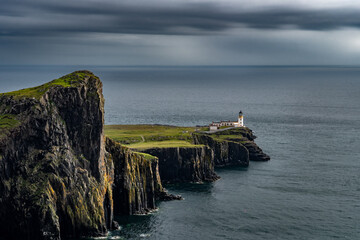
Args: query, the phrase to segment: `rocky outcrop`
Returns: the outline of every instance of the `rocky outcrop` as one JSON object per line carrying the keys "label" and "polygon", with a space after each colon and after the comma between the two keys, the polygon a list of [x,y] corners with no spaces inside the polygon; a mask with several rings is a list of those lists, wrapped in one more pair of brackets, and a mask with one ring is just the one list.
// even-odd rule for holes
{"label": "rocky outcrop", "polygon": [[214,158],[213,151],[209,147],[203,146],[198,146],[194,147],[188,147],[166,148],[154,148],[143,150],[142,151],[151,155],[156,156],[159,160],[159,170],[162,181],[167,182],[193,182],[214,181],[219,178],[214,171]]}
{"label": "rocky outcrop", "polygon": [[15,239],[58,239],[62,236],[78,236],[87,235],[98,236],[105,235],[108,229],[111,229],[113,222],[112,218],[113,214],[112,186],[114,173],[112,161],[105,157],[105,145],[103,133],[104,115],[104,101],[102,93],[102,84],[98,78],[88,71],[82,71],[73,73],[36,88],[28,89],[0,95],[0,114],[14,117],[18,123],[14,128],[8,129],[0,138],[0,232],[2,236]]}
{"label": "rocky outcrop", "polygon": [[264,153],[260,147],[255,143],[252,141],[248,141],[242,144],[248,149],[249,153],[249,157],[250,161],[268,161],[270,160],[270,156]]}
{"label": "rocky outcrop", "polygon": [[[270,156],[264,153],[263,151],[254,141],[257,137],[254,135],[252,130],[246,127],[242,127],[244,128],[235,128],[227,130],[223,132],[218,133],[221,134],[219,135],[224,134],[228,137],[223,138],[229,141],[231,141],[239,143],[246,147],[249,152],[249,160],[252,161],[268,161],[270,160]],[[233,137],[234,135],[239,137]]]}
{"label": "rocky outcrop", "polygon": [[106,149],[111,155],[115,168],[113,194],[113,198],[116,203],[114,206],[114,210],[115,214],[125,214],[129,215],[136,214],[144,214],[156,208],[155,201],[156,199],[170,197],[162,186],[159,173],[158,159],[156,157],[141,153],[137,153],[124,146],[106,137]]}
{"label": "rocky outcrop", "polygon": [[230,141],[221,140],[217,140],[206,134],[202,134],[194,133],[194,142],[197,144],[204,144],[210,147],[214,152],[214,160],[215,166],[219,167],[228,166],[249,166],[249,151],[242,144]]}
{"label": "rocky outcrop", "polygon": [[234,128],[226,130],[214,132],[215,133],[203,132],[197,132],[193,133],[194,143],[197,144],[203,144],[209,146],[214,152],[214,159],[215,165],[219,167],[224,166],[229,166],[233,165],[242,166],[248,166],[250,161],[266,161],[270,160],[270,157],[264,153],[260,147],[258,147],[254,140],[256,137],[253,133],[249,128],[244,127],[242,128]]}

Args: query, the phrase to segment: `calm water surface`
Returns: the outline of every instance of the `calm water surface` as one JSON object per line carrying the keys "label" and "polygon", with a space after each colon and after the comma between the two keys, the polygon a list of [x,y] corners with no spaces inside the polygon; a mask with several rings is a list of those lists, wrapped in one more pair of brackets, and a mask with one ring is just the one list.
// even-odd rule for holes
{"label": "calm water surface", "polygon": [[[263,163],[252,162],[248,168],[232,168],[216,169],[221,179],[215,183],[170,185],[166,186],[170,192],[183,195],[185,201],[159,202],[159,211],[146,216],[117,217],[122,229],[110,233],[109,238],[132,239],[360,239],[360,68],[332,67],[185,67],[181,68],[87,67],[101,77],[104,87],[106,118],[106,124],[126,124],[155,123],[188,126],[203,125],[216,120],[235,120],[240,109],[244,112],[246,125],[253,129],[258,138],[257,143],[272,157],[271,161]],[[0,67],[0,92],[37,85],[83,67]]]}

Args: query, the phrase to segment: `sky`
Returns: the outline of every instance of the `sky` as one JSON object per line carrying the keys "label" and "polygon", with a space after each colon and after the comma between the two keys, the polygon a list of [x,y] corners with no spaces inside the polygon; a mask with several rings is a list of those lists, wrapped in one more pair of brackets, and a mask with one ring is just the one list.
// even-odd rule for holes
{"label": "sky", "polygon": [[360,65],[360,4],[358,0],[243,0],[85,0],[1,0],[0,15],[0,65],[161,65]]}

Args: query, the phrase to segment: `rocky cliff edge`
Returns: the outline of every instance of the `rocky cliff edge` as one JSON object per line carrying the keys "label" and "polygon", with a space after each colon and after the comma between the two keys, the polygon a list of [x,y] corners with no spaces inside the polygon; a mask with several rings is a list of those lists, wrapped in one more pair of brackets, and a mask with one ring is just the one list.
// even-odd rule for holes
{"label": "rocky cliff edge", "polygon": [[116,227],[113,217],[113,212],[129,214],[145,212],[155,208],[155,198],[172,199],[162,188],[156,160],[149,160],[144,156],[123,148],[108,140],[107,152],[105,148],[105,139],[103,131],[104,121],[104,99],[102,93],[102,82],[90,71],[77,71],[38,87],[0,94],[0,236],[9,239],[58,239],[62,237],[105,236],[108,230]]}

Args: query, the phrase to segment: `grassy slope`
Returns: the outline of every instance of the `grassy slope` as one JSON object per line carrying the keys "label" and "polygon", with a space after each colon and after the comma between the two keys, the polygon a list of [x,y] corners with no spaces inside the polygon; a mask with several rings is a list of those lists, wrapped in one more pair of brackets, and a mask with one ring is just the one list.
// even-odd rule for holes
{"label": "grassy slope", "polygon": [[197,147],[201,147],[204,145],[195,145],[189,142],[178,140],[180,141],[172,140],[167,140],[163,141],[159,141],[143,142],[127,145],[128,147],[136,149],[141,150],[153,148],[167,148],[186,147],[191,147],[189,148]]}
{"label": "grassy slope", "polygon": [[112,139],[121,143],[131,148],[141,149],[145,149],[159,147],[159,148],[180,147],[199,147],[199,145],[192,144],[192,139],[191,134],[197,129],[194,127],[182,127],[159,125],[105,125],[105,134]]}
{"label": "grassy slope", "polygon": [[60,78],[36,87],[28,88],[6,93],[2,93],[5,95],[13,96],[16,98],[34,98],[39,99],[49,88],[53,86],[72,87],[76,87],[79,82],[79,80],[83,80],[85,76],[89,75],[87,76],[93,75],[88,72],[83,72],[79,71],[81,72],[74,72],[70,74],[64,76]]}

